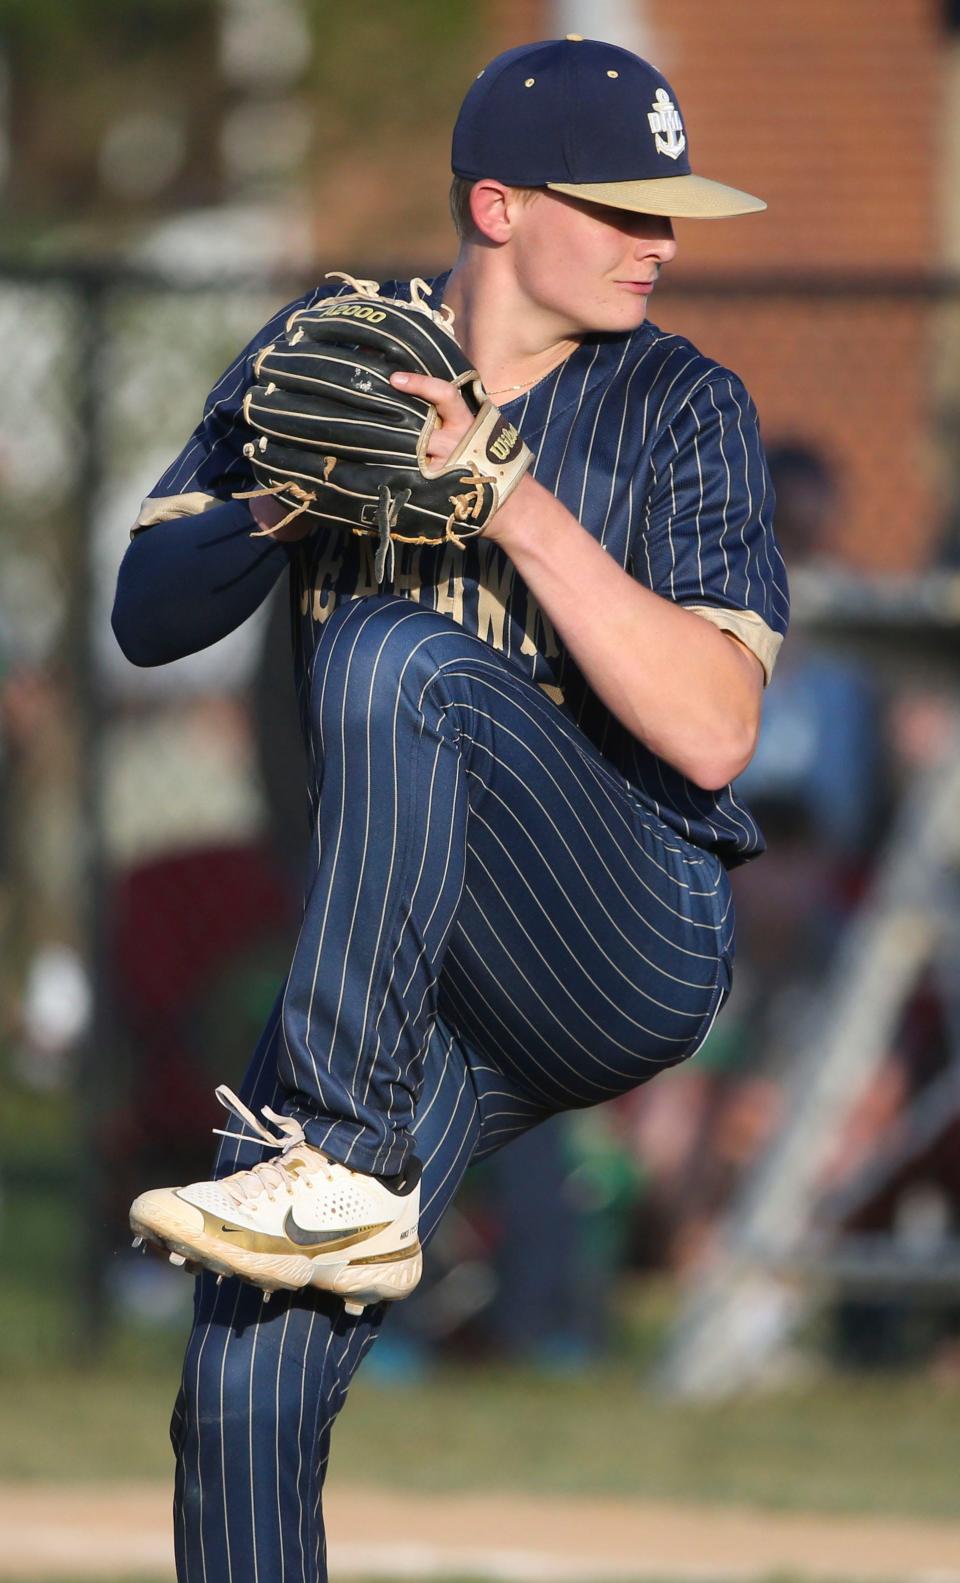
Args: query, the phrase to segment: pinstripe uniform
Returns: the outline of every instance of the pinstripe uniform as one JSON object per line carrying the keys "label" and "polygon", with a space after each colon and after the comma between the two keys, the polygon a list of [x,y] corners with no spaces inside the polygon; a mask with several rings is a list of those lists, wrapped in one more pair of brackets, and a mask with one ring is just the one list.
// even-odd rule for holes
{"label": "pinstripe uniform", "polygon": [[[421,1239],[427,1240],[470,1163],[556,1110],[596,1103],[634,1087],[698,1048],[729,989],[733,920],[726,869],[763,850],[758,827],[732,790],[704,792],[649,752],[601,705],[497,544],[479,538],[465,548],[398,546],[392,588],[376,588],[369,540],[315,535],[290,548],[296,680],[309,759],[313,846],[302,927],[289,974],[240,1092],[253,1109],[269,1103],[299,1118],[311,1143],[360,1171],[398,1172],[412,1150],[424,1163]],[[773,501],[751,402],[741,383],[682,338],[645,324],[633,334],[588,336],[567,361],[505,409],[536,456],[535,475],[636,579],[741,637],[769,671],[787,622],[785,581],[771,526]],[[378,1330],[378,1310],[347,1320],[339,1302],[314,1292],[281,1295],[265,1309],[255,1288],[202,1276],[176,1413],[178,1566],[180,1579],[315,1579],[324,1575],[320,1492],[332,1425],[356,1366]],[[271,320],[212,391],[203,423],[145,505],[142,526],[199,510],[248,485],[239,412],[255,355],[287,317]],[[217,1161],[217,1176],[256,1162],[258,1151],[228,1138]]]}

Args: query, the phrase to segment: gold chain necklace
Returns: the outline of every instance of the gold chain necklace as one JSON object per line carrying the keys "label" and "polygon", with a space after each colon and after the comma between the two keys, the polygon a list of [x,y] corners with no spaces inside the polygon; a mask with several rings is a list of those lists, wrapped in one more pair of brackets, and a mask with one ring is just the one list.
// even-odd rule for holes
{"label": "gold chain necklace", "polygon": [[547,369],[547,374],[536,374],[529,380],[524,380],[518,385],[502,385],[500,391],[488,391],[488,396],[504,396],[509,391],[523,391],[532,385],[536,385],[553,373],[555,369]]}
{"label": "gold chain necklace", "polygon": [[521,390],[537,382],[540,377],[547,377],[538,375],[527,381],[505,387],[495,390],[488,391],[487,395],[491,397],[510,392]]}
{"label": "gold chain necklace", "polygon": [[564,357],[557,362],[553,366],[525,381],[495,390],[487,391],[489,397],[525,389],[547,378],[567,361],[571,353],[566,353]]}

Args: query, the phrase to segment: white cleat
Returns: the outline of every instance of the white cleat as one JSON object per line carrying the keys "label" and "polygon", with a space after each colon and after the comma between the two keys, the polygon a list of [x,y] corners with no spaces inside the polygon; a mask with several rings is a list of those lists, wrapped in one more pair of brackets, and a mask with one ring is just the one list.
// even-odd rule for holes
{"label": "white cleat", "polygon": [[[275,1288],[296,1289],[313,1286],[342,1296],[347,1314],[360,1315],[368,1304],[402,1299],[416,1288],[423,1268],[418,1232],[420,1188],[418,1163],[400,1180],[387,1183],[334,1162],[307,1143],[300,1124],[265,1107],[261,1113],[278,1128],[279,1137],[260,1122],[225,1085],[215,1091],[221,1102],[254,1130],[257,1142],[281,1150],[279,1157],[215,1182],[144,1192],[130,1206],[131,1230],[168,1251],[172,1264],[204,1266],[222,1276],[235,1276],[263,1287],[265,1302]],[[250,1134],[224,1132],[225,1137],[245,1137]]]}

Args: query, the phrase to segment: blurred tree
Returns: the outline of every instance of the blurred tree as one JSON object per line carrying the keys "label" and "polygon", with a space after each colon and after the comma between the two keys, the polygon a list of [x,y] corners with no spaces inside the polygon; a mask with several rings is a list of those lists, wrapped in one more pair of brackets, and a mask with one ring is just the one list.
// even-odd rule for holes
{"label": "blurred tree", "polygon": [[223,110],[217,59],[218,0],[70,0],[0,0],[0,49],[9,73],[9,159],[5,195],[8,218],[29,223],[140,218],[146,213],[212,201],[219,186],[217,127]]}
{"label": "blurred tree", "polygon": [[479,65],[499,48],[495,6],[450,4],[450,0],[404,0],[404,5],[372,4],[362,10],[362,28],[345,23],[342,11],[327,0],[303,0],[316,43],[308,87],[314,101],[314,147],[311,176],[315,218],[315,253],[329,267],[349,267],[361,261],[416,264],[443,263],[452,250],[453,235],[446,209],[451,128],[461,101]]}
{"label": "blurred tree", "polygon": [[339,136],[345,146],[379,136],[384,130],[393,138],[457,107],[472,77],[471,65],[489,32],[486,6],[452,6],[448,0],[404,0],[404,5],[376,4],[364,8],[362,33],[344,23],[342,11],[329,0],[304,0],[305,12],[315,35],[314,77],[318,94],[318,129],[323,137]]}

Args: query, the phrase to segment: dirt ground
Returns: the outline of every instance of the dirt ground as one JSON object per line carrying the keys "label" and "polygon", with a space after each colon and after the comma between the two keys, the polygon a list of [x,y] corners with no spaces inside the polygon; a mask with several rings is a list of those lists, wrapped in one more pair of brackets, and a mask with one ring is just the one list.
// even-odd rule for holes
{"label": "dirt ground", "polygon": [[[334,1487],[326,1498],[332,1577],[428,1578],[450,1576],[543,1581],[662,1578],[746,1583],[780,1572],[806,1579],[850,1579],[904,1583],[960,1583],[960,1524],[875,1517],[841,1517],[651,1503],[500,1496],[438,1497]],[[0,1579],[95,1578],[172,1575],[168,1486],[152,1484],[0,1486]]]}

